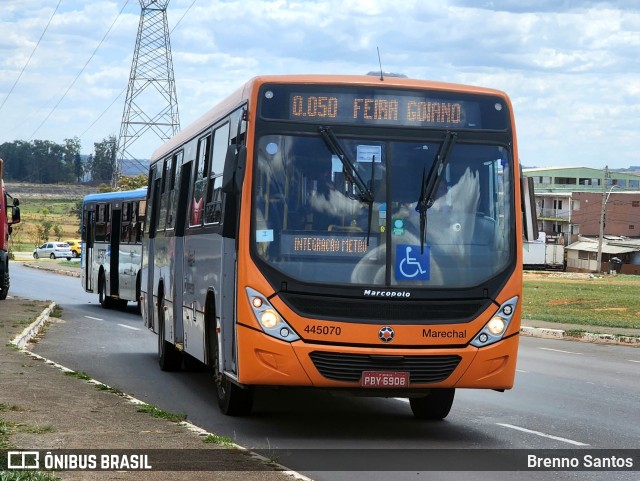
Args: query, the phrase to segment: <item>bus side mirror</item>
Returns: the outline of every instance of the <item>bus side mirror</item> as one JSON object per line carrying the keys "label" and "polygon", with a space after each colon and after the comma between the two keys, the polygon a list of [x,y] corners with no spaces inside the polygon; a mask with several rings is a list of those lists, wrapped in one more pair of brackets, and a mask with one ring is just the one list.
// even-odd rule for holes
{"label": "bus side mirror", "polygon": [[20,210],[19,205],[20,203],[18,199],[14,198],[13,201],[12,215],[12,219],[11,224],[15,224],[20,223]]}
{"label": "bus side mirror", "polygon": [[526,240],[531,241],[537,240],[539,235],[535,199],[533,178],[521,176],[521,197],[523,216],[523,221],[524,233]]}
{"label": "bus side mirror", "polygon": [[231,144],[228,148],[226,155],[223,173],[222,187],[222,191],[227,194],[238,194],[242,189],[242,185],[244,177],[246,161],[246,147],[243,145],[238,146],[235,144]]}

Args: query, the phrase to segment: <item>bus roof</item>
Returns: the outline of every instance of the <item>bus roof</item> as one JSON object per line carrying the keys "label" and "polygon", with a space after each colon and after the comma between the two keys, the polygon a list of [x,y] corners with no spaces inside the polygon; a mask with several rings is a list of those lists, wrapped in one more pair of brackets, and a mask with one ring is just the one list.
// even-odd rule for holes
{"label": "bus roof", "polygon": [[493,95],[503,97],[508,101],[508,96],[503,91],[487,88],[460,84],[396,77],[383,77],[371,75],[329,75],[309,74],[307,75],[269,75],[253,77],[242,86],[154,151],[151,158],[152,163],[167,155],[179,146],[201,133],[213,123],[222,115],[239,106],[248,99],[252,92],[257,90],[263,83],[322,84],[334,84],[375,87],[380,86],[413,89],[429,89],[445,91],[473,93],[484,95]]}
{"label": "bus roof", "polygon": [[90,194],[84,197],[83,203],[92,202],[108,202],[120,200],[120,201],[139,200],[146,197],[147,187],[143,187],[135,190]]}

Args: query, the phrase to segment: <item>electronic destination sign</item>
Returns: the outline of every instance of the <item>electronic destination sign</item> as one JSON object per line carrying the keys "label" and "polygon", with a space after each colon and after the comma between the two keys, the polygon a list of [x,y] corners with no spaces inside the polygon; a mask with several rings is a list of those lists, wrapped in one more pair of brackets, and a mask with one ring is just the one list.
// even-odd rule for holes
{"label": "electronic destination sign", "polygon": [[315,86],[303,85],[271,85],[263,87],[261,98],[261,116],[266,119],[325,124],[345,124],[426,127],[432,128],[506,130],[508,125],[508,111],[503,99],[492,95],[458,94],[448,92],[389,89],[362,87],[329,86],[324,84]]}

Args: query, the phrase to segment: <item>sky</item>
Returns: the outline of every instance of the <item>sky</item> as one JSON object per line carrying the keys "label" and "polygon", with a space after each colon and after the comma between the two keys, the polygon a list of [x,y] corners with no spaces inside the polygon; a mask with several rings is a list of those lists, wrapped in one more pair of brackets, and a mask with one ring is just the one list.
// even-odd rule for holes
{"label": "sky", "polygon": [[[619,169],[640,165],[640,5],[637,0],[599,1],[575,0],[169,0],[167,12],[180,121],[183,128],[255,75],[301,73],[362,74],[379,69],[378,48],[384,71],[404,73],[407,77],[490,87],[505,91],[512,99],[516,121],[520,159],[525,167],[578,166]],[[0,142],[43,140],[64,143],[64,139],[79,137],[84,155],[93,152],[93,143],[119,135],[141,10],[139,0],[0,0]],[[137,140],[129,151],[141,158],[149,158],[162,141],[151,133]]]}

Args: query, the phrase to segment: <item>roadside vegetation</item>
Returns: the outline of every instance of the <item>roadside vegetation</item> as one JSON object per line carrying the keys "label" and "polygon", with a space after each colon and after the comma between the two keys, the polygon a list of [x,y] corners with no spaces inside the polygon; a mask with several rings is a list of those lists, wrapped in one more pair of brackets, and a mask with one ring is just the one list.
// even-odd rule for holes
{"label": "roadside vegetation", "polygon": [[[17,448],[9,439],[10,435],[20,432],[41,433],[54,432],[55,428],[49,425],[45,426],[29,426],[8,421],[2,417],[2,414],[7,412],[24,411],[21,407],[0,402],[0,450],[8,450]],[[7,470],[7,460],[5,456],[0,461],[0,481],[60,481],[60,478],[53,476],[52,474],[38,471],[11,471]]]}
{"label": "roadside vegetation", "polygon": [[[20,200],[21,223],[14,225],[12,235],[10,239],[10,251],[15,252],[30,252],[45,242],[52,241],[62,241],[80,238],[81,211],[83,197],[78,195],[77,190],[56,184],[56,192],[53,199],[47,192],[52,189],[47,183],[42,185],[31,185],[30,194],[16,195]],[[148,177],[144,174],[133,176],[124,176],[119,179],[117,190],[131,190],[146,186]],[[114,190],[111,186],[103,183],[98,186],[84,189],[85,192],[106,192]]]}
{"label": "roadside vegetation", "polygon": [[79,238],[81,199],[38,199],[22,198],[20,206],[21,210],[21,223],[13,226],[10,248],[14,252],[30,252],[45,242]]}
{"label": "roadside vegetation", "polygon": [[525,275],[523,298],[523,320],[537,320],[564,323],[611,327],[640,329],[640,276],[625,275],[609,276],[599,276],[540,273],[529,273]]}

